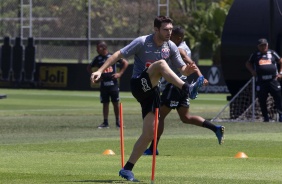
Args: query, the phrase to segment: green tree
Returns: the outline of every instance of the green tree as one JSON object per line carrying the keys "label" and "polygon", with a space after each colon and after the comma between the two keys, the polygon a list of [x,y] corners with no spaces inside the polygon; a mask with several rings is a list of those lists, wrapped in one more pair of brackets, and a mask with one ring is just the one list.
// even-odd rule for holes
{"label": "green tree", "polygon": [[[194,53],[194,58],[197,62],[201,53],[201,58],[208,58],[212,59],[214,64],[220,64],[219,58],[220,60],[219,54],[221,42],[221,36],[225,19],[228,13],[228,11],[233,1],[234,0],[216,0],[212,1],[194,0],[177,0],[177,3],[172,3],[171,10],[171,17],[175,20],[175,24],[178,24],[182,26],[186,29],[186,40],[189,44]],[[178,7],[177,9],[172,7]]]}

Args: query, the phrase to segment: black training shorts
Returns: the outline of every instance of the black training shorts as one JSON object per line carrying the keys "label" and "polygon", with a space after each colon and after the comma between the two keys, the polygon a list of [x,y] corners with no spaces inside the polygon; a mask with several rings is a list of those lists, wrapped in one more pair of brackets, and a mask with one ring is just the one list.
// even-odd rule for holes
{"label": "black training shorts", "polygon": [[140,104],[142,109],[142,115],[143,119],[149,112],[155,112],[155,108],[159,108],[160,106],[160,94],[159,87],[157,86],[153,88],[148,74],[146,71],[148,70],[144,70],[141,74],[141,75],[135,78],[131,78],[130,85],[132,94],[137,100]]}
{"label": "black training shorts", "polygon": [[190,103],[189,101],[188,94],[184,92],[175,86],[171,84],[167,84],[163,92],[162,91],[161,100],[161,105],[164,105],[170,108],[170,109],[174,109],[180,107],[184,107],[189,108]]}
{"label": "black training shorts", "polygon": [[119,102],[119,91],[117,90],[101,90],[100,93],[100,102],[103,103],[109,103],[111,99],[111,102]]}

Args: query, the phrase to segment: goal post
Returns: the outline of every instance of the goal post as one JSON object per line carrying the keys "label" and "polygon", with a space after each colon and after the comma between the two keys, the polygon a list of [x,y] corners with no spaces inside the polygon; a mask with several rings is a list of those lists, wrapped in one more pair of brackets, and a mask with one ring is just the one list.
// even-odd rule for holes
{"label": "goal post", "polygon": [[[260,107],[259,102],[256,96],[255,83],[255,77],[252,77],[237,93],[222,109],[218,114],[211,119],[212,122],[253,122],[258,121],[258,122],[263,120]],[[274,106],[274,101],[271,95],[269,95],[267,101],[267,106],[270,119],[277,121],[278,116],[276,110]]]}

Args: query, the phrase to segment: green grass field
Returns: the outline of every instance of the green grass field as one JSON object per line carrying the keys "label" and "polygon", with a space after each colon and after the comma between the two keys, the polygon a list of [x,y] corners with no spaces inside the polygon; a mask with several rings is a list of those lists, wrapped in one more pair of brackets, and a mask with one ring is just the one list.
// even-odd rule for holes
{"label": "green grass field", "polygon": [[[117,175],[121,167],[119,132],[115,127],[112,106],[110,110],[110,129],[100,130],[96,128],[102,121],[102,106],[99,101],[99,91],[63,91],[41,90],[0,89],[0,94],[7,94],[7,99],[0,99],[0,183],[9,184],[19,183],[23,184],[40,183],[65,183],[69,184],[86,183],[129,183]],[[257,122],[231,123],[222,123],[226,128],[226,137],[224,145],[218,145],[215,135],[207,129],[181,123],[174,110],[167,119],[165,127],[165,132],[159,144],[159,155],[156,160],[156,166],[155,183],[216,184],[254,184],[282,183],[282,123],[261,123]],[[120,96],[123,104],[124,114],[125,162],[128,158],[134,144],[140,134],[142,121],[139,104],[132,97],[130,93],[122,92]],[[209,118],[219,112],[226,103],[226,94],[200,94],[196,100],[192,101],[190,110],[192,114],[197,114]],[[151,176],[152,156],[142,156],[133,170],[136,177],[143,183],[150,183]],[[239,151],[248,154],[248,159],[233,158]],[[107,149],[113,150],[117,154],[112,156],[101,154]]]}

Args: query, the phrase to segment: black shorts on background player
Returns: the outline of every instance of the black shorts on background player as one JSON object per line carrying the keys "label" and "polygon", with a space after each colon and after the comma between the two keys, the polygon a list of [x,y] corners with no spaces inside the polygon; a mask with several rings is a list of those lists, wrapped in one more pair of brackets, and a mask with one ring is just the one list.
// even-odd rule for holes
{"label": "black shorts on background player", "polygon": [[161,105],[164,105],[172,109],[176,109],[176,108],[180,107],[180,106],[189,108],[190,102],[189,104],[188,94],[183,92],[183,91],[171,84],[167,84],[163,92],[162,91],[161,100]]}
{"label": "black shorts on background player", "polygon": [[100,102],[103,103],[109,103],[110,101],[113,102],[119,102],[119,91],[117,90],[101,90],[100,93]]}

